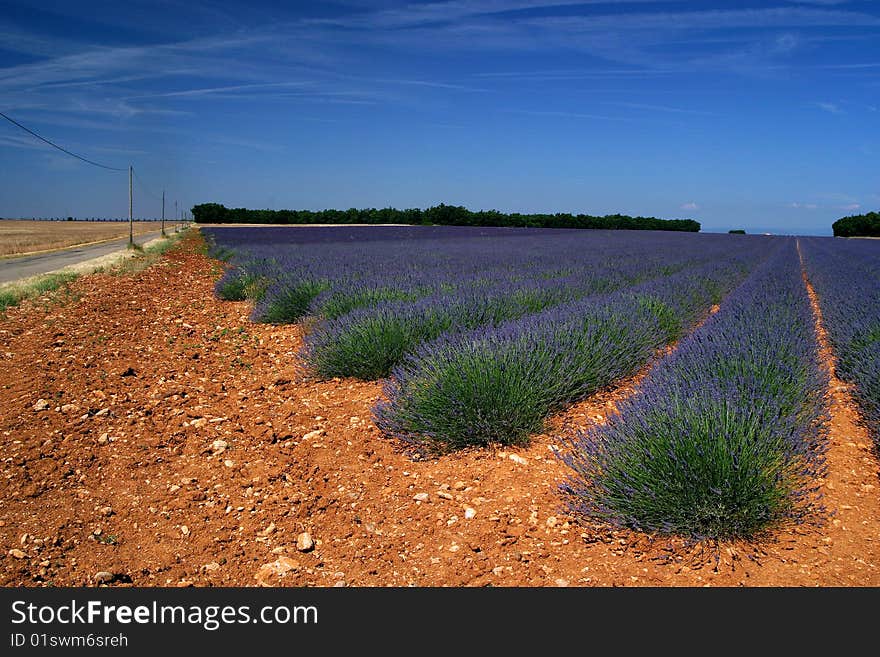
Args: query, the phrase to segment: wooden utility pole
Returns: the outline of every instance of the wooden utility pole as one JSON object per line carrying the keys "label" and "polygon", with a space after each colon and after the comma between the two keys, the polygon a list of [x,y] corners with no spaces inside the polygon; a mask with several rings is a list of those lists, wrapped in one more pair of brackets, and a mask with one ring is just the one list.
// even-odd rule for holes
{"label": "wooden utility pole", "polygon": [[134,244],[133,241],[133,204],[132,181],[133,169],[130,164],[129,171],[129,226],[130,230],[128,247],[132,248]]}
{"label": "wooden utility pole", "polygon": [[161,234],[164,238],[166,236],[165,229],[165,191],[163,188],[162,197],[162,205]]}

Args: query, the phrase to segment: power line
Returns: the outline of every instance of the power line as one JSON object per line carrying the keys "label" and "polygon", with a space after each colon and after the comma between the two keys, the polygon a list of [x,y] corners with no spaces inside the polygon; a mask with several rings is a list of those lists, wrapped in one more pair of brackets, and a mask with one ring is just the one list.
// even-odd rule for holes
{"label": "power line", "polygon": [[157,201],[163,200],[158,196],[152,193],[145,183],[134,170],[134,178],[137,183],[139,188],[147,195]]}
{"label": "power line", "polygon": [[80,160],[98,167],[114,171],[126,171],[127,169],[112,167],[98,163],[76,154],[62,147],[43,137],[19,123],[0,111],[0,116],[44,142],[57,149]]}

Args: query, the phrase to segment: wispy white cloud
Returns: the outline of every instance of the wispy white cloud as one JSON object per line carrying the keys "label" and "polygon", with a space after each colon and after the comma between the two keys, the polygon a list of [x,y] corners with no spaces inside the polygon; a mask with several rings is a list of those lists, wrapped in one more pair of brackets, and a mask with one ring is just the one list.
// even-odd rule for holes
{"label": "wispy white cloud", "polygon": [[47,126],[53,127],[72,128],[77,130],[136,133],[145,132],[152,134],[169,134],[173,131],[165,125],[158,125],[152,122],[144,122],[134,123],[113,118],[109,119],[105,116],[99,116],[92,118],[86,117],[67,110],[58,108],[50,109],[34,106],[27,109],[25,113],[19,116],[12,117],[28,121],[28,126],[39,130]]}
{"label": "wispy white cloud", "polygon": [[[59,96],[60,91],[81,89],[95,111],[123,119],[163,110],[147,100],[206,99],[225,95],[246,98],[253,94],[285,98],[285,87],[297,88],[305,96],[328,99],[327,92],[342,90],[343,82],[353,79],[401,87],[401,95],[407,87],[453,91],[488,91],[450,79],[371,76],[353,51],[344,51],[359,44],[381,46],[395,51],[473,49],[534,50],[563,47],[586,51],[618,66],[604,66],[583,70],[492,73],[476,74],[485,79],[528,79],[548,81],[631,78],[670,75],[700,67],[746,68],[769,57],[784,56],[797,47],[799,36],[791,29],[807,26],[880,26],[880,19],[860,12],[824,7],[787,6],[778,8],[682,11],[653,11],[656,0],[622,3],[647,9],[623,12],[608,10],[615,0],[457,0],[368,10],[333,18],[293,20],[153,46],[115,47],[86,47],[75,42],[65,43],[59,54],[31,64],[0,68],[0,93],[12,108],[35,104],[61,112],[77,110],[69,96]],[[671,41],[696,41],[720,28],[749,30],[769,27],[785,29],[760,50],[708,55],[656,55]],[[46,38],[10,29],[9,40],[17,49],[48,55]],[[395,94],[373,92],[368,97],[350,98],[356,103],[390,100]],[[696,113],[680,107],[645,106],[640,109],[677,113]],[[292,70],[300,80],[290,82]],[[345,29],[345,39],[339,40],[340,29]]]}
{"label": "wispy white cloud", "polygon": [[839,206],[841,210],[852,211],[860,209],[862,207],[860,203],[851,203],[845,205]]}
{"label": "wispy white cloud", "polygon": [[26,149],[31,150],[51,150],[52,147],[32,137],[14,135],[0,134],[0,144],[9,147]]}
{"label": "wispy white cloud", "polygon": [[788,207],[795,209],[799,209],[814,210],[819,208],[818,204],[812,203],[792,202],[788,204]]}
{"label": "wispy white cloud", "polygon": [[371,29],[388,29],[440,23],[459,23],[464,19],[478,17],[482,18],[502,15],[508,17],[511,13],[543,9],[576,6],[627,4],[648,4],[661,2],[665,0],[452,0],[452,1],[421,4],[413,3],[356,16],[327,19],[318,19],[311,22],[318,24],[339,24],[349,27],[361,27]]}
{"label": "wispy white cloud", "polygon": [[687,210],[694,211],[699,209],[699,205],[695,202],[692,201],[681,204],[683,205],[678,206],[683,210]]}
{"label": "wispy white cloud", "polygon": [[713,115],[713,113],[704,111],[669,106],[619,101],[621,102],[606,101],[607,104],[636,109],[645,110],[653,112],[657,112],[679,114],[706,115]]}
{"label": "wispy white cloud", "polygon": [[432,88],[441,89],[462,91],[475,92],[486,92],[490,89],[473,87],[462,85],[431,81],[421,80],[393,79],[386,79],[378,78],[373,81],[379,83],[412,86],[428,87]]}
{"label": "wispy white cloud", "polygon": [[106,153],[128,155],[149,155],[148,151],[142,149],[113,147],[105,146],[94,146],[93,150]]}
{"label": "wispy white cloud", "polygon": [[[222,96],[240,98],[258,93],[263,101],[291,90],[304,90],[313,84],[317,102],[345,104],[376,102],[374,92],[357,98],[349,91],[349,98],[337,99],[327,94],[346,91],[326,71],[329,59],[323,54],[301,55],[302,46],[291,47],[273,25],[268,30],[252,34],[222,35],[157,46],[138,46],[119,48],[95,47],[35,62],[0,69],[0,93],[6,109],[29,119],[37,109],[47,121],[79,114],[110,122],[96,127],[111,128],[117,120],[133,125],[149,117],[171,119],[192,115],[170,104],[177,100],[218,98]],[[291,74],[299,70],[305,74],[304,81],[290,81]],[[307,79],[314,72],[321,85]],[[260,55],[270,50],[274,55],[268,59]]]}
{"label": "wispy white cloud", "polygon": [[818,65],[816,68],[832,70],[852,70],[871,69],[880,67],[880,62],[866,62],[862,63],[852,63],[828,64]]}
{"label": "wispy white cloud", "polygon": [[[542,84],[547,83],[552,84],[582,81],[595,82],[611,82],[630,81],[635,84],[646,79],[655,79],[674,76],[681,71],[670,69],[630,68],[632,69],[599,67],[590,69],[517,71],[503,71],[472,73],[473,77],[501,84],[508,84],[514,82],[522,84],[533,83]],[[590,92],[599,91],[598,87],[590,86]],[[616,86],[613,91],[621,91]]]}
{"label": "wispy white cloud", "polygon": [[788,2],[796,4],[806,4],[827,6],[831,6],[845,4],[851,1],[849,0],[788,0]]}
{"label": "wispy white cloud", "polygon": [[880,18],[860,12],[791,7],[757,8],[671,12],[649,12],[587,16],[547,16],[530,18],[522,22],[535,26],[556,29],[560,31],[592,33],[608,30],[632,31],[653,30],[684,32],[692,30],[773,28],[854,26],[867,27],[880,25]]}
{"label": "wispy white cloud", "polygon": [[[22,132],[20,136],[16,134],[0,134],[0,146],[31,151],[39,151],[53,168],[61,168],[66,169],[75,168],[79,165],[75,159],[67,155],[62,155],[50,145]],[[124,154],[145,154],[145,151],[129,149],[104,147],[73,142],[65,145],[68,149],[78,153],[90,154],[92,152],[101,152],[115,155]]]}
{"label": "wispy white cloud", "polygon": [[506,109],[505,112],[524,115],[544,117],[552,117],[596,120],[619,121],[631,121],[632,119],[625,117],[610,115],[562,111],[553,111],[510,109]]}
{"label": "wispy white cloud", "polygon": [[49,82],[38,85],[32,89],[34,91],[82,87],[96,87],[106,85],[111,85],[124,84],[159,78],[168,75],[164,73],[150,73],[134,75],[126,75],[112,78],[79,80],[67,82],[62,81],[58,82]]}
{"label": "wispy white cloud", "polygon": [[[602,12],[601,8],[617,4],[636,5],[669,4],[662,0],[454,0],[422,4],[411,3],[403,6],[355,15],[309,20],[312,25],[337,25],[352,29],[384,30],[454,25],[458,27],[480,23],[512,23],[571,31],[603,32],[609,30],[645,30],[684,31],[698,29],[825,26],[846,25],[878,25],[878,19],[869,14],[827,8],[842,2],[816,0],[797,4],[813,4],[821,7],[783,6],[779,7],[694,10],[676,12],[654,11]],[[789,34],[778,37],[784,49],[796,35]],[[534,10],[570,8],[562,15],[555,11],[550,15]]]}
{"label": "wispy white cloud", "polygon": [[205,135],[205,141],[218,145],[235,147],[247,150],[254,150],[264,152],[281,152],[285,150],[284,146],[277,143],[271,143],[263,141],[232,137],[225,135],[215,135]]}
{"label": "wispy white cloud", "polygon": [[[636,67],[670,69],[680,72],[695,71],[729,71],[741,74],[766,74],[789,64],[794,53],[800,48],[800,38],[793,30],[807,28],[878,27],[880,18],[859,12],[800,7],[777,7],[775,8],[687,11],[676,12],[660,11],[580,16],[540,16],[522,20],[516,26],[527,31],[528,42],[551,42],[574,49],[586,51],[607,60]],[[725,38],[737,37],[741,43],[693,50],[686,45],[697,43],[707,35],[722,30],[727,31]],[[782,35],[766,36],[769,29],[786,30]],[[679,48],[668,48],[669,43],[681,44]]]}
{"label": "wispy white cloud", "polygon": [[473,74],[473,77],[507,79],[564,80],[609,77],[654,77],[675,74],[676,70],[604,68],[600,67],[588,69],[569,69],[522,71],[485,72]]}
{"label": "wispy white cloud", "polygon": [[223,80],[235,79],[253,82],[268,82],[283,70],[288,76],[292,66],[314,67],[326,62],[325,58],[314,52],[303,54],[305,45],[294,51],[286,44],[282,61],[274,62],[259,56],[262,49],[278,47],[283,36],[271,30],[250,37],[204,38],[156,46],[108,47],[91,46],[76,53],[53,58],[43,61],[0,70],[0,81],[20,84],[43,85],[48,83],[81,81],[100,83],[117,76],[138,79],[146,70],[152,79],[192,77]]}
{"label": "wispy white cloud", "polygon": [[80,50],[84,47],[83,43],[75,40],[62,37],[54,37],[50,38],[20,29],[10,25],[0,25],[0,40],[5,50],[23,55],[46,57],[57,57],[63,54],[68,54]]}
{"label": "wispy white cloud", "polygon": [[773,49],[776,53],[785,54],[795,51],[800,46],[800,39],[798,35],[787,32],[776,37],[773,43]]}
{"label": "wispy white cloud", "polygon": [[[880,26],[880,16],[841,8],[794,6],[742,9],[668,11],[665,4],[659,12],[647,2],[640,6],[651,10],[610,11],[599,2],[593,7],[577,7],[586,3],[561,3],[571,7],[561,12],[512,11],[520,2],[456,2],[406,6],[389,11],[314,22],[318,32],[326,30],[325,39],[338,34],[331,27],[346,28],[346,38],[374,46],[405,49],[418,48],[421,52],[504,51],[538,52],[562,48],[588,53],[606,62],[625,66],[616,75],[637,75],[659,70],[680,73],[698,71],[727,71],[749,75],[767,75],[787,69],[804,43],[813,38],[812,31],[804,35],[803,28],[875,28]],[[557,78],[578,76],[578,72],[557,74]],[[521,3],[539,7],[549,3]]]}
{"label": "wispy white cloud", "polygon": [[132,96],[129,99],[145,98],[201,97],[219,95],[234,95],[238,92],[246,91],[251,92],[256,91],[294,88],[307,86],[313,83],[306,81],[289,81],[283,82],[231,85],[215,87],[189,89]]}
{"label": "wispy white cloud", "polygon": [[[362,106],[378,104],[379,101],[362,98],[347,98],[339,94],[325,93],[327,94],[315,94],[307,96],[297,96],[296,98],[305,102],[314,103],[321,103],[343,105]],[[350,92],[345,92],[345,95],[350,95]]]}
{"label": "wispy white cloud", "polygon": [[839,192],[820,192],[815,194],[816,197],[822,199],[825,203],[846,204],[856,203],[861,200],[857,197],[847,193]]}
{"label": "wispy white cloud", "polygon": [[841,114],[844,112],[841,108],[837,103],[820,101],[816,101],[810,104],[813,106],[818,108],[826,112],[833,114]]}

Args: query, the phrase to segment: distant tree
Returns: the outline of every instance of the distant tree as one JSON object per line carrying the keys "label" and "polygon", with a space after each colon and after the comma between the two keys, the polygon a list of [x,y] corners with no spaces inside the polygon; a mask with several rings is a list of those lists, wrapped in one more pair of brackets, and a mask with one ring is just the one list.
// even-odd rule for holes
{"label": "distant tree", "polygon": [[213,203],[206,203],[193,206],[192,210],[192,214],[196,223],[224,223],[235,222],[235,218],[231,216],[231,212],[226,207],[221,204]]}
{"label": "distant tree", "polygon": [[746,234],[746,231],[743,229],[732,229],[727,232],[730,234]]}
{"label": "distant tree", "polygon": [[834,236],[848,237],[859,236],[880,236],[880,213],[876,212],[870,212],[865,214],[849,216],[841,218],[834,222],[832,226]]}
{"label": "distant tree", "polygon": [[302,224],[316,223],[331,224],[345,224],[362,223],[367,224],[390,223],[417,225],[491,226],[600,229],[663,230],[698,232],[701,227],[699,222],[689,219],[666,220],[653,217],[635,217],[619,214],[600,216],[567,213],[539,214],[504,213],[496,210],[482,210],[474,212],[463,206],[448,205],[444,203],[425,209],[411,208],[400,210],[389,207],[379,210],[374,208],[338,210],[328,209],[318,211],[302,210],[251,210],[244,208],[229,209],[219,203],[205,203],[193,206],[191,213],[195,223],[229,223]]}

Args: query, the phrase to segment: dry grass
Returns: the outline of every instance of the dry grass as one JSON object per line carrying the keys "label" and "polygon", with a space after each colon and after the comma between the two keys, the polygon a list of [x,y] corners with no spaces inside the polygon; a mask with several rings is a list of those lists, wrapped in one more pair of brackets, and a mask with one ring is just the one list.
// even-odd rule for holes
{"label": "dry grass", "polygon": [[[126,237],[130,234],[128,221],[115,222],[65,221],[0,220],[0,256],[19,255]],[[136,235],[159,230],[161,226],[160,222],[152,221],[134,221],[133,230]],[[175,222],[166,221],[166,233],[174,230]]]}

